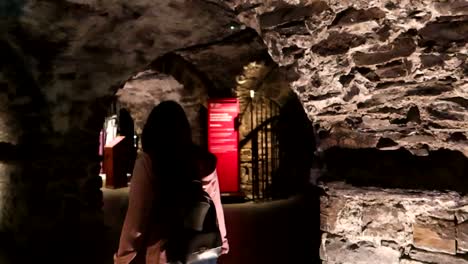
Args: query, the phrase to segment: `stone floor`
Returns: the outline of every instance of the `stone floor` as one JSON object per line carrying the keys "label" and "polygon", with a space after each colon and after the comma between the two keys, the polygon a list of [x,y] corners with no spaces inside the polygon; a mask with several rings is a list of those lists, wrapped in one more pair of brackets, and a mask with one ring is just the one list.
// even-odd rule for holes
{"label": "stone floor", "polygon": [[[231,251],[219,261],[223,264],[240,264],[311,263],[321,263],[317,260],[320,237],[319,230],[319,214],[318,195],[310,193],[306,195],[297,196],[290,199],[264,203],[224,204],[225,215]],[[109,228],[109,243],[105,250],[110,263],[112,263],[112,253],[116,249],[121,228],[126,211],[128,195],[128,187],[116,190],[103,189],[104,197],[104,211],[106,224]]]}

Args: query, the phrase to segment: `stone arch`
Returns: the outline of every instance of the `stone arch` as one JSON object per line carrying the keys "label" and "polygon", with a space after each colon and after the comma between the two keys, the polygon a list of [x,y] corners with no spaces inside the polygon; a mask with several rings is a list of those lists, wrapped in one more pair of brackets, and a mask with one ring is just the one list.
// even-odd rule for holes
{"label": "stone arch", "polygon": [[[301,192],[309,183],[309,172],[314,158],[315,144],[314,131],[298,97],[291,89],[290,84],[297,76],[291,67],[281,67],[269,58],[264,60],[254,61],[244,66],[244,72],[236,78],[237,82],[236,92],[241,104],[240,132],[241,163],[248,168],[252,159],[252,138],[256,137],[258,133],[271,133],[263,131],[262,124],[273,123],[269,131],[273,131],[279,143],[278,160],[279,165],[269,172],[272,183],[269,195],[273,198],[286,198]],[[271,116],[263,122],[249,121],[251,105],[255,101],[255,105],[262,104],[266,118],[271,111]],[[250,183],[251,173],[243,173],[241,177],[241,186],[250,193]],[[263,100],[252,100],[252,91],[254,98],[260,98]],[[248,121],[244,122],[246,117]]]}
{"label": "stone arch", "polygon": [[[165,74],[172,76],[188,90],[200,90],[207,94],[203,101],[205,101],[207,97],[219,97],[226,96],[221,93],[217,92],[215,87],[209,78],[192,64],[181,56],[175,53],[170,53],[161,57],[156,60],[151,64],[151,68]],[[206,102],[202,103],[206,105]]]}
{"label": "stone arch", "polygon": [[172,76],[158,71],[150,70],[145,71],[138,74],[128,81],[116,94],[116,99],[121,107],[128,108],[135,120],[135,131],[138,137],[140,137],[147,118],[154,106],[165,100],[172,100],[178,102],[184,109],[191,125],[192,129],[193,141],[201,145],[205,145],[205,139],[203,123],[204,116],[202,110],[208,98],[205,86],[201,85],[199,81],[188,80],[186,76],[190,76],[188,73],[179,73],[186,70],[183,68],[176,68],[180,78],[188,84],[190,88],[179,82]]}
{"label": "stone arch", "polygon": [[195,142],[206,148],[207,146],[207,101],[209,98],[226,97],[230,96],[229,90],[225,89],[217,89],[213,82],[209,78],[206,74],[199,69],[193,64],[180,55],[175,53],[169,53],[159,58],[151,64],[152,68],[164,73],[173,77],[183,85],[185,93],[191,95],[185,103],[193,104],[190,106],[191,110],[187,111],[192,127]]}

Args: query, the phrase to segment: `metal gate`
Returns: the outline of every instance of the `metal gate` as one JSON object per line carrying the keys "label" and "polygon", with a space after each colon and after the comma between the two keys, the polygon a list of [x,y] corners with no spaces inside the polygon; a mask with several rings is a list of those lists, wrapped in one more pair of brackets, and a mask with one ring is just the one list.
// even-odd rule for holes
{"label": "metal gate", "polygon": [[279,146],[277,132],[277,128],[280,108],[278,104],[270,99],[259,96],[252,96],[244,105],[244,109],[241,109],[240,120],[240,125],[241,139],[239,144],[240,154],[241,176],[241,188],[248,198],[255,200],[268,200],[272,198],[272,186],[274,183],[274,175],[278,172],[279,164]]}

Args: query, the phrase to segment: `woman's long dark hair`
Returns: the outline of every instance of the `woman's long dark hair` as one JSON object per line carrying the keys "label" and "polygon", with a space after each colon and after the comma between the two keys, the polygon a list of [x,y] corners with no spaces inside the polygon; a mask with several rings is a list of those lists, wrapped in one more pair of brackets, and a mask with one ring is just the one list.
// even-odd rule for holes
{"label": "woman's long dark hair", "polygon": [[142,147],[145,152],[153,155],[155,154],[160,155],[167,151],[174,150],[174,147],[187,147],[192,145],[192,138],[190,125],[183,109],[179,104],[173,101],[165,101],[154,107],[147,119],[147,121],[143,129],[142,136]]}
{"label": "woman's long dark hair", "polygon": [[165,101],[154,107],[147,120],[142,133],[142,147],[144,152],[150,155],[153,165],[153,171],[157,180],[155,183],[156,192],[160,201],[168,206],[176,202],[183,197],[184,186],[193,180],[199,178],[199,171],[196,162],[195,151],[194,153],[195,146],[192,141],[191,127],[183,108],[177,103],[173,101]]}

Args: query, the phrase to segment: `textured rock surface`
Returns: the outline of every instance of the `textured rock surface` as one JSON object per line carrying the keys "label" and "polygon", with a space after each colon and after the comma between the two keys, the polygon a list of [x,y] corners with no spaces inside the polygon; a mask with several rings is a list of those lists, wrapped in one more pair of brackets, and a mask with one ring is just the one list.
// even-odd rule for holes
{"label": "textured rock surface", "polygon": [[[459,150],[468,155],[467,133],[468,129],[468,89],[467,70],[468,2],[464,0],[438,1],[421,0],[413,1],[402,0],[392,1],[297,1],[293,0],[279,1],[239,0],[231,3],[232,7],[239,12],[238,18],[244,23],[256,29],[265,41],[274,60],[282,66],[291,64],[300,76],[292,85],[293,90],[299,95],[310,119],[320,125],[323,130],[331,132],[321,142],[323,150],[332,146],[387,148],[377,144],[381,138],[388,138],[397,145],[408,148],[418,155],[424,155],[427,151],[420,151],[426,144],[429,149],[448,148]],[[353,138],[346,141],[342,137]],[[295,52],[290,54],[291,47]]]}
{"label": "textured rock surface", "polygon": [[426,221],[417,221],[413,226],[413,237],[414,247],[424,249],[429,251],[444,252],[450,254],[456,254],[456,232],[455,225],[453,221],[430,221],[424,220]]}
{"label": "textured rock surface", "polygon": [[461,252],[468,252],[468,222],[464,221],[466,222],[459,223],[456,229],[456,236],[458,243],[458,250]]}
{"label": "textured rock surface", "polygon": [[324,263],[347,263],[360,264],[369,263],[369,259],[376,263],[391,264],[399,263],[400,253],[398,249],[394,249],[390,247],[380,246],[374,246],[370,243],[363,242],[359,243],[350,243],[344,239],[335,237],[330,237],[325,234],[322,242],[321,257]]}
{"label": "textured rock surface", "polygon": [[[466,175],[468,175],[468,158],[458,151],[442,150],[432,151],[428,151],[425,156],[416,156],[407,150],[401,149],[393,150],[363,149],[342,149],[334,147],[324,152],[323,162],[326,164],[327,171],[323,174],[323,180],[330,181],[345,181],[356,186],[368,186],[388,188],[416,189],[425,190],[437,190],[441,191],[450,190],[462,193],[468,193],[468,186],[466,183]],[[379,142],[388,144],[389,142]]]}
{"label": "textured rock surface", "polygon": [[377,263],[428,263],[468,263],[466,252],[463,248],[467,241],[463,231],[464,225],[459,222],[457,215],[467,213],[468,197],[460,195],[454,192],[435,192],[395,189],[359,188],[337,182],[321,185],[326,194],[321,197],[321,228],[324,233],[322,240],[321,257],[325,263],[368,263],[371,259]]}
{"label": "textured rock surface", "polygon": [[267,48],[258,34],[254,30],[248,29],[225,39],[221,42],[206,46],[197,47],[177,52],[176,53],[192,63],[197,69],[205,74],[212,84],[217,92],[216,97],[229,97],[235,95],[236,77],[240,75],[245,71],[244,67],[250,63],[256,61],[261,61],[266,59],[270,59],[267,52]]}
{"label": "textured rock surface", "polygon": [[124,87],[117,92],[118,101],[121,105],[129,110],[135,123],[136,132],[140,137],[147,118],[153,108],[162,101],[169,100],[176,101],[184,108],[192,128],[193,138],[195,142],[199,143],[207,135],[202,135],[202,131],[200,117],[200,108],[206,104],[207,94],[205,90],[192,90],[190,91],[186,89],[172,77],[152,71],[147,71],[139,74],[125,84]]}

